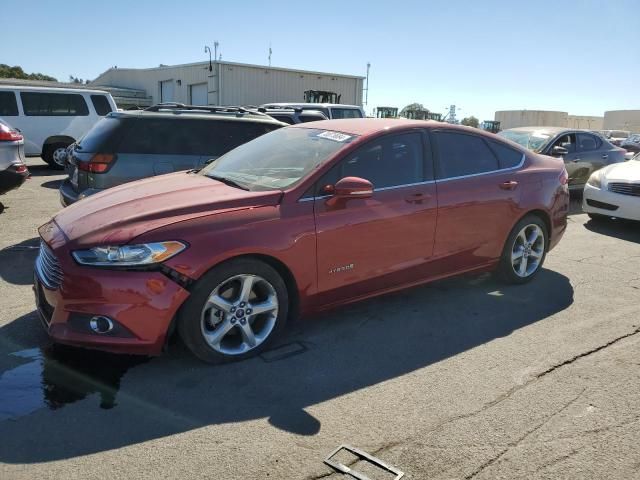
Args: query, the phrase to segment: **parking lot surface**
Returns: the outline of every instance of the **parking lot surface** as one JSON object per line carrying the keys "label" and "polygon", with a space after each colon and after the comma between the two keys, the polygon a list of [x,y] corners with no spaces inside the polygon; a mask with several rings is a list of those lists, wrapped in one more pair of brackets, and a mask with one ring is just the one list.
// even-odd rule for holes
{"label": "parking lot surface", "polygon": [[[36,316],[31,288],[32,268],[38,245],[36,229],[60,208],[57,188],[63,176],[35,158],[29,162],[33,177],[20,189],[0,198],[7,207],[0,220],[0,479],[41,478],[149,478],[285,479],[346,478],[323,464],[323,459],[340,444],[351,444],[404,471],[408,479],[486,478],[640,478],[640,226],[624,222],[593,223],[573,204],[568,231],[558,247],[548,255],[543,272],[529,285],[505,287],[488,275],[450,279],[368,301],[294,323],[280,343],[288,347],[245,362],[213,367],[198,362],[177,341],[163,357],[149,359],[52,348]],[[372,479],[392,478],[377,471]],[[365,471],[370,467],[360,462],[353,467]]]}

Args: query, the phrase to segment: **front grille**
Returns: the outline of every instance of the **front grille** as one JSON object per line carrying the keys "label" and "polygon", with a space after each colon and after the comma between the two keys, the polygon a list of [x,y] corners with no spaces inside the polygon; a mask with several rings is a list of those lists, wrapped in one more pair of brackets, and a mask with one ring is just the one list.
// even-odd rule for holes
{"label": "front grille", "polygon": [[41,241],[39,254],[36,260],[36,271],[40,280],[47,289],[55,289],[59,287],[63,279],[63,273],[58,261],[54,254],[45,242]]}
{"label": "front grille", "polygon": [[619,182],[615,183],[610,183],[608,187],[609,191],[620,194],[627,195],[636,196],[640,196],[640,183],[626,183]]}

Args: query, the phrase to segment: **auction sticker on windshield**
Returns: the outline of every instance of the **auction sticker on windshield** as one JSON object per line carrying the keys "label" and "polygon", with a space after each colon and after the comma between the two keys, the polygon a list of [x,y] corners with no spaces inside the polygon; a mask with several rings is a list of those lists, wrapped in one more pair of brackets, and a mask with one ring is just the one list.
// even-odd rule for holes
{"label": "auction sticker on windshield", "polygon": [[325,131],[317,135],[317,137],[332,140],[338,142],[344,142],[351,138],[351,136],[338,132],[329,131]]}

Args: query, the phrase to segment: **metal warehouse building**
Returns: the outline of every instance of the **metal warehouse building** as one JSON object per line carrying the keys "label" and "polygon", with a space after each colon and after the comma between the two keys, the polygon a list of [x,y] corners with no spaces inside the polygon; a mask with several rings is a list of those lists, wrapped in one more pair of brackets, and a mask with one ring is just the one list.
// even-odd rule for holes
{"label": "metal warehouse building", "polygon": [[[173,102],[200,105],[258,105],[270,102],[304,102],[304,92],[308,90],[319,90],[335,92],[340,95],[340,103],[362,105],[363,83],[364,77],[358,76],[327,73],[217,61],[210,66],[210,62],[204,62],[144,69],[112,68],[101,74],[91,83],[91,87],[106,87],[141,90],[146,92],[148,103]],[[120,108],[126,108],[126,99],[121,99]]]}
{"label": "metal warehouse building", "polygon": [[593,116],[585,116],[571,115],[567,112],[555,111],[523,110],[513,110],[509,111],[499,111],[495,112],[495,120],[501,122],[501,128],[505,129],[528,126],[551,126],[597,130],[603,129],[603,117]]}
{"label": "metal warehouse building", "polygon": [[609,130],[627,130],[636,133],[640,133],[640,110],[617,110],[615,111],[606,111],[604,117],[604,129]]}

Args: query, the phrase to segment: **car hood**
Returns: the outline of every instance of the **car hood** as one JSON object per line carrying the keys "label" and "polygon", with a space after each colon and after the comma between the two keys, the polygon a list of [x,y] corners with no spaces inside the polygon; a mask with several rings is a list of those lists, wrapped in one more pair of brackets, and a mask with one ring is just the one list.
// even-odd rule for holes
{"label": "car hood", "polygon": [[281,191],[259,192],[251,192],[232,187],[202,175],[182,172],[154,177],[122,185],[88,197],[64,209],[49,222],[40,228],[41,235],[47,240],[56,243],[54,238],[47,238],[47,234],[52,235],[57,231],[65,237],[63,242],[75,245],[123,244],[146,232],[178,222],[204,216],[218,214],[239,209],[278,204],[282,195]]}
{"label": "car hood", "polygon": [[625,162],[617,163],[610,165],[604,169],[603,173],[607,182],[640,182],[640,161],[634,160],[630,160]]}

